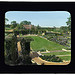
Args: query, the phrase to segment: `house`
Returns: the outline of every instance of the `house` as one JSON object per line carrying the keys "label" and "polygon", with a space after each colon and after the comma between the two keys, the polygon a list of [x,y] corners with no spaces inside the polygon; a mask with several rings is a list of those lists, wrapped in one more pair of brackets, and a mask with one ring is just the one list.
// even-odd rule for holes
{"label": "house", "polygon": [[33,26],[36,30],[36,26],[32,25],[22,25],[26,28],[24,29],[30,29],[30,31]]}
{"label": "house", "polygon": [[32,25],[22,25],[26,28],[24,29],[31,29],[32,27]]}

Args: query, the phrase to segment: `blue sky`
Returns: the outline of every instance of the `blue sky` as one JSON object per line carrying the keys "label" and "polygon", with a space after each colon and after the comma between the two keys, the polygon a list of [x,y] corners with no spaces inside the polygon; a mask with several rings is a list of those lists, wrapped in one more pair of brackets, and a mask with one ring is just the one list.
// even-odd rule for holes
{"label": "blue sky", "polygon": [[5,19],[6,17],[9,21],[6,23],[9,24],[12,22],[10,21],[17,21],[15,22],[20,23],[22,21],[26,21],[24,20],[31,21],[32,24],[36,26],[39,24],[41,27],[51,27],[55,26],[58,27],[63,26],[67,26],[66,21],[69,19],[67,19],[70,15],[70,13],[66,11],[9,11],[5,13]]}

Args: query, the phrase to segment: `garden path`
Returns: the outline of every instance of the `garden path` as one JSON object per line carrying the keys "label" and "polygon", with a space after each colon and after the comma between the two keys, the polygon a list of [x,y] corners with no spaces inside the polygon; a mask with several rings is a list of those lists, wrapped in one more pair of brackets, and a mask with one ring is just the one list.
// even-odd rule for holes
{"label": "garden path", "polygon": [[57,52],[65,52],[62,50],[57,50],[53,51],[41,52],[39,53],[46,53]]}
{"label": "garden path", "polygon": [[41,64],[46,65],[66,65],[70,63],[70,61],[69,61],[65,62],[67,61],[61,62],[51,62],[44,60],[43,59],[39,57],[38,53],[34,52],[31,52],[32,62],[37,63],[39,65],[43,65]]}
{"label": "garden path", "polygon": [[39,57],[34,57],[36,58],[31,59],[39,65],[43,65],[41,64],[46,65],[66,65],[70,63],[69,61],[67,62],[59,62],[61,63],[57,62],[49,62],[44,60]]}

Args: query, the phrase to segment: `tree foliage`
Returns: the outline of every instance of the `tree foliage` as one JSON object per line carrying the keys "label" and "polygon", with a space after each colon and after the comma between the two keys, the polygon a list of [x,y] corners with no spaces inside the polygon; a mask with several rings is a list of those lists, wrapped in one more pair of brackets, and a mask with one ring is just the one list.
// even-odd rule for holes
{"label": "tree foliage", "polygon": [[6,17],[5,20],[5,21],[9,21]]}
{"label": "tree foliage", "polygon": [[22,25],[30,25],[32,23],[29,21],[23,21],[19,24]]}
{"label": "tree foliage", "polygon": [[17,30],[21,29],[25,29],[25,27],[21,26],[23,25],[17,24],[16,29]]}
{"label": "tree foliage", "polygon": [[32,25],[31,30],[34,31],[35,31],[35,29],[34,25]]}
{"label": "tree foliage", "polygon": [[67,23],[69,31],[70,29],[71,31],[71,15],[68,19],[67,17],[68,21],[65,23]]}
{"label": "tree foliage", "polygon": [[38,23],[37,28],[38,29],[42,28],[40,27]]}
{"label": "tree foliage", "polygon": [[47,61],[54,62],[62,62],[62,59],[58,57],[55,55],[48,55],[50,56],[43,55],[45,56],[40,56],[42,59]]}
{"label": "tree foliage", "polygon": [[11,28],[15,28],[17,25],[16,21],[12,21],[11,24]]}
{"label": "tree foliage", "polygon": [[68,27],[66,26],[61,26],[60,29],[60,31],[66,33],[64,32],[68,32]]}
{"label": "tree foliage", "polygon": [[6,22],[9,21],[6,17],[5,19],[5,24],[6,26]]}

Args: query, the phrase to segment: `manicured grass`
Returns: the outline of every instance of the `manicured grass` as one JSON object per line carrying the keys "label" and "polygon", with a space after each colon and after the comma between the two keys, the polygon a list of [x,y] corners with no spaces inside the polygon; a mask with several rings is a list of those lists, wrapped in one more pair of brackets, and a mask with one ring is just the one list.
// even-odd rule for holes
{"label": "manicured grass", "polygon": [[48,55],[46,56],[53,55],[71,55],[71,52],[54,52],[50,53],[41,53],[44,55]]}
{"label": "manicured grass", "polygon": [[30,37],[34,39],[34,41],[32,41],[30,45],[31,45],[31,48],[35,51],[40,51],[41,49],[45,49],[50,51],[57,50],[62,50],[62,48],[66,48],[65,49],[68,47],[65,47],[57,43],[50,41],[47,40],[38,36],[28,36],[26,37]]}
{"label": "manicured grass", "polygon": [[70,60],[71,62],[71,56],[59,56],[59,58],[63,59],[61,60],[69,61]]}

